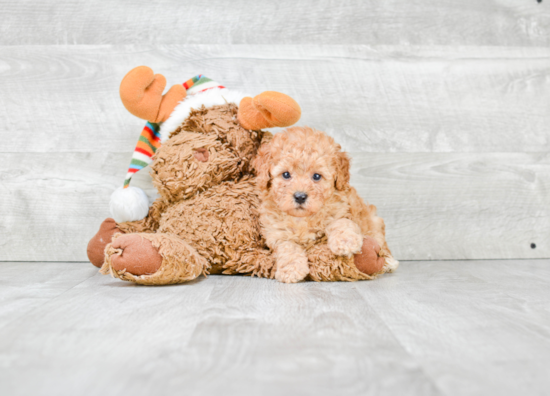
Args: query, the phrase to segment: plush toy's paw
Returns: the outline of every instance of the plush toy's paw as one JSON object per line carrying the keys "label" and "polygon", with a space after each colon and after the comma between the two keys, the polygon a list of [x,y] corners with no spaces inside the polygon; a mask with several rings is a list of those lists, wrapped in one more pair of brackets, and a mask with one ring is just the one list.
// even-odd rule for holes
{"label": "plush toy's paw", "polygon": [[354,230],[352,229],[342,229],[335,231],[331,232],[328,237],[328,245],[330,249],[335,255],[344,256],[350,256],[360,252],[363,245],[363,236]]}
{"label": "plush toy's paw", "polygon": [[307,257],[303,256],[299,256],[293,261],[283,266],[278,265],[275,275],[275,279],[281,282],[286,283],[295,283],[300,281],[304,279],[309,273],[309,268],[308,264]]}
{"label": "plush toy's paw", "polygon": [[111,256],[111,265],[114,270],[119,271],[125,271],[137,276],[154,274],[161,267],[163,259],[156,248],[152,245],[151,241],[136,234],[128,234],[117,238],[113,241],[112,246],[117,252]]}
{"label": "plush toy's paw", "polygon": [[380,246],[373,238],[369,237],[365,237],[361,248],[361,252],[354,256],[354,262],[358,270],[368,275],[372,275],[381,272],[386,264],[386,259],[383,257],[379,257],[378,254],[380,250]]}
{"label": "plush toy's paw", "polygon": [[110,217],[102,222],[99,230],[93,238],[89,242],[87,248],[87,254],[90,261],[93,265],[100,268],[103,264],[104,260],[104,251],[107,244],[110,243],[112,238],[115,233],[124,233],[117,226],[115,220]]}

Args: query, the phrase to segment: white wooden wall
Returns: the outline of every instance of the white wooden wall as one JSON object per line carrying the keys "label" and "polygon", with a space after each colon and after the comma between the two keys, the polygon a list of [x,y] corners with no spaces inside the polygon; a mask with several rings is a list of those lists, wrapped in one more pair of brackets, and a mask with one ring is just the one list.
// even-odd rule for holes
{"label": "white wooden wall", "polygon": [[[354,155],[353,182],[365,199],[377,205],[386,222],[389,244],[398,259],[550,258],[550,0],[403,0],[339,1],[323,0],[179,1],[1,0],[0,11],[0,260],[86,261],[85,247],[102,220],[109,215],[108,202],[111,191],[122,183],[143,122],[127,113],[118,98],[118,82],[134,66],[149,65],[175,85],[200,72],[228,86],[255,94],[265,90],[279,90],[292,96],[303,106],[302,124],[326,130]],[[140,175],[141,184],[146,185],[147,175]]]}

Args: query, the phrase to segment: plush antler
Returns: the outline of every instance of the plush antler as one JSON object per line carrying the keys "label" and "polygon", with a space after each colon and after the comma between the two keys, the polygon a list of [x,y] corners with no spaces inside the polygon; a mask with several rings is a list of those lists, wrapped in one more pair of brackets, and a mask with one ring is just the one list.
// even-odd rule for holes
{"label": "plush antler", "polygon": [[301,111],[300,107],[296,101],[287,95],[278,92],[270,91],[266,91],[253,98],[249,97],[243,98],[240,103],[238,113],[238,118],[239,122],[245,129],[256,130],[273,127],[284,127],[291,126],[299,120],[301,115]]}
{"label": "plush antler", "polygon": [[131,70],[123,79],[120,86],[120,96],[124,105],[129,112],[138,117],[154,123],[159,123],[165,121],[169,116],[177,104],[186,97],[186,89],[181,85],[173,85],[164,96],[162,94],[166,86],[166,78],[160,74],[154,74],[151,68],[144,66],[140,66]]}

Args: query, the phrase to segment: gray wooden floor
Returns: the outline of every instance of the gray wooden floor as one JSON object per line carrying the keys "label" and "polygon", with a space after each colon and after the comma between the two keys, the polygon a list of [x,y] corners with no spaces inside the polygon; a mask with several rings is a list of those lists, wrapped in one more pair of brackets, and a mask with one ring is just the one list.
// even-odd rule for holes
{"label": "gray wooden floor", "polygon": [[306,283],[288,285],[257,278],[213,276],[183,285],[164,287],[141,287],[97,274],[97,270],[86,263],[0,263],[0,395],[146,395],[150,394],[221,395],[495,395],[546,395],[550,386],[548,371],[550,364],[550,260],[509,260],[505,261],[461,261],[403,262],[398,272],[372,282],[350,283]]}

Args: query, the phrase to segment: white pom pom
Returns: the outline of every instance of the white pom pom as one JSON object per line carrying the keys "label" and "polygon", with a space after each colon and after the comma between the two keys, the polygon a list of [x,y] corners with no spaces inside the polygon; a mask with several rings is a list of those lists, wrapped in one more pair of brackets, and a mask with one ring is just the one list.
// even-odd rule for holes
{"label": "white pom pom", "polygon": [[110,203],[110,208],[111,214],[115,221],[119,223],[124,222],[141,220],[147,216],[149,209],[149,201],[144,191],[139,188],[130,186],[126,188],[121,187],[115,190],[111,196]]}

